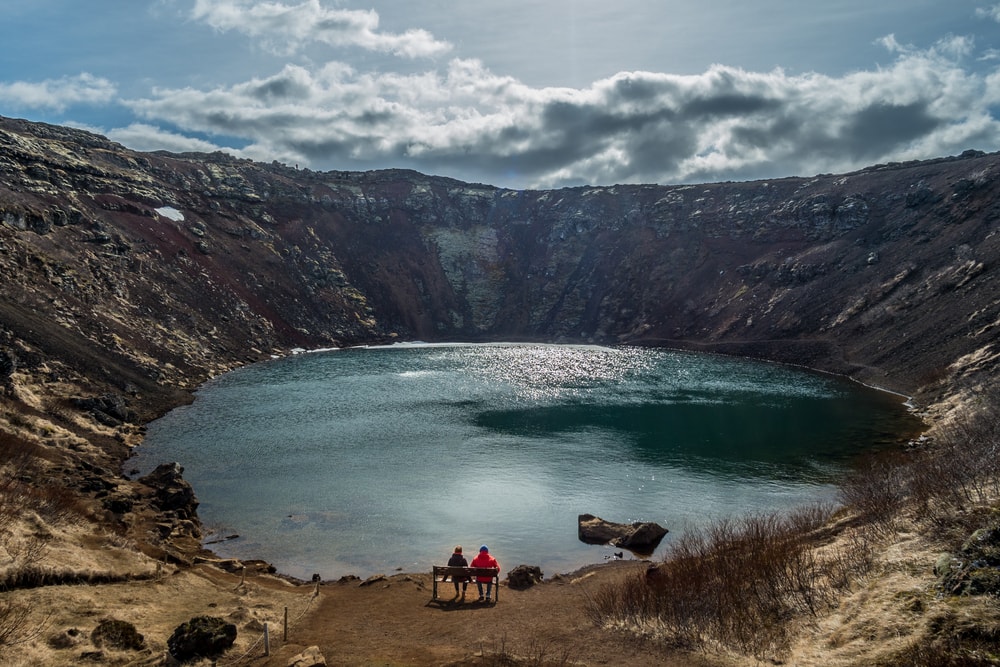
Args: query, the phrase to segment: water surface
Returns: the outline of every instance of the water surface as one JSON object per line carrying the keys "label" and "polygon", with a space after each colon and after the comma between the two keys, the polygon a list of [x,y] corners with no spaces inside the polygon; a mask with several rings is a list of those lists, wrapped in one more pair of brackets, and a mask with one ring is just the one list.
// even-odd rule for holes
{"label": "water surface", "polygon": [[265,559],[287,574],[307,579],[316,572],[326,579],[397,570],[422,571],[445,561],[455,543],[472,552],[485,542],[506,569],[521,563],[540,565],[547,576],[611,557],[611,548],[582,544],[577,538],[577,515],[588,512],[616,522],[656,521],[674,533],[724,516],[780,510],[834,497],[833,481],[856,455],[893,442],[898,434],[915,427],[900,398],[835,378],[772,364],[654,349],[527,345],[429,345],[345,350],[305,354],[248,367],[212,380],[197,393],[195,403],[175,410],[149,426],[147,438],[127,467],[146,473],[162,461],[180,461],[199,498],[201,520],[220,535],[237,534],[241,537],[211,546],[221,556]]}

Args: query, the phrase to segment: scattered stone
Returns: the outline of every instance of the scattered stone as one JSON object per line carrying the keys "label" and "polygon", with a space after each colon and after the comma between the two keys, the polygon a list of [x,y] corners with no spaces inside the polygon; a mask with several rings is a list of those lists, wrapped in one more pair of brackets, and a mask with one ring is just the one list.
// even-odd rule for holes
{"label": "scattered stone", "polygon": [[182,519],[175,522],[172,529],[172,534],[185,537],[200,538],[201,534],[201,530],[199,526],[196,522],[189,519]]}
{"label": "scattered stone", "polygon": [[385,574],[377,574],[369,577],[360,583],[359,586],[363,587],[372,585],[379,582],[387,582],[388,580]]}
{"label": "scattered stone", "polygon": [[288,667],[325,667],[327,663],[318,646],[310,646],[302,652],[291,658],[287,664]]}
{"label": "scattered stone", "polygon": [[138,632],[134,624],[129,622],[115,619],[103,619],[91,634],[91,642],[98,648],[104,647],[121,650],[142,650],[145,646],[144,636]]}
{"label": "scattered stone", "polygon": [[541,582],[543,578],[543,574],[539,566],[531,566],[522,564],[517,566],[508,573],[507,578],[507,584],[509,588],[517,590],[524,590],[531,587],[535,584]]}
{"label": "scattered stone", "polygon": [[106,426],[116,427],[125,422],[132,422],[136,420],[136,415],[128,406],[127,401],[124,396],[114,393],[108,393],[99,397],[74,399],[73,403],[79,408],[87,411],[100,423]]}
{"label": "scattered stone", "polygon": [[243,561],[243,565],[247,568],[248,573],[252,572],[257,573],[275,574],[277,572],[277,568],[272,564],[266,561],[257,559],[251,559],[249,560]]}
{"label": "scattered stone", "polygon": [[113,513],[119,515],[128,513],[132,511],[134,504],[133,498],[122,494],[114,494],[108,496],[101,501],[104,508]]}
{"label": "scattered stone", "polygon": [[192,559],[195,564],[207,564],[230,573],[238,573],[242,571],[244,566],[242,562],[237,559],[220,559],[207,557],[205,556],[197,555]]}
{"label": "scattered stone", "polygon": [[18,361],[16,356],[12,349],[0,348],[0,380],[7,380],[17,370]]}
{"label": "scattered stone", "polygon": [[65,649],[72,648],[82,643],[85,638],[85,633],[76,628],[69,628],[61,632],[53,634],[48,638],[47,642],[50,647],[56,649]]}
{"label": "scattered stone", "polygon": [[942,554],[936,562],[934,570],[940,581],[942,588],[948,593],[954,595],[1000,595],[1000,526],[995,525],[974,531],[956,554]]}
{"label": "scattered stone", "polygon": [[193,618],[187,622],[177,627],[167,642],[169,653],[178,660],[184,661],[196,658],[210,658],[219,656],[233,645],[237,636],[237,629],[235,625],[217,617],[202,616]]}
{"label": "scattered stone", "polygon": [[199,503],[190,484],[182,478],[183,468],[179,463],[162,463],[151,473],[143,477],[139,481],[154,490],[153,501],[160,510],[175,513],[180,519],[195,519],[197,507]]}

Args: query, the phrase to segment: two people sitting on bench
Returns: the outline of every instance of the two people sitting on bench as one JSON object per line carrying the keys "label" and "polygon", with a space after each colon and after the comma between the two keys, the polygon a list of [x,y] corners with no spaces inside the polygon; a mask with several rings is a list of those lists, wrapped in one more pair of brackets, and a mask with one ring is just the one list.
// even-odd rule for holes
{"label": "two people sitting on bench", "polygon": [[[475,568],[494,568],[499,571],[500,566],[497,560],[490,555],[488,547],[484,545],[480,547],[479,554],[472,560],[471,567]],[[480,601],[484,600],[483,587],[485,583],[485,601],[490,602],[494,577],[486,575],[476,575],[476,582]],[[468,562],[463,554],[461,545],[457,545],[447,564],[450,567],[470,567]],[[461,591],[461,597],[464,601],[470,577],[458,575],[452,577],[457,597]]]}

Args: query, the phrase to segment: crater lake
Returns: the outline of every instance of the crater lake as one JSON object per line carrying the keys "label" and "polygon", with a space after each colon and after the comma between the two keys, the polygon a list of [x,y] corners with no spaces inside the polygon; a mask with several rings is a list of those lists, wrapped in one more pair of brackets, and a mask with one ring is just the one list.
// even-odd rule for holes
{"label": "crater lake", "polygon": [[239,369],[204,384],[192,402],[151,423],[144,442],[126,464],[132,475],[146,474],[160,463],[178,461],[196,492],[210,548],[223,557],[267,560],[285,574],[305,579],[430,570],[432,564],[444,564],[456,543],[472,554],[485,543],[507,571],[519,564],[539,565],[547,577],[612,557],[618,549],[579,542],[577,516],[586,512],[614,522],[655,521],[670,531],[653,558],[685,530],[725,517],[779,511],[836,498],[836,480],[863,454],[893,446],[920,427],[901,397],[831,376],[775,364],[717,356],[648,348],[517,344],[410,344],[304,353]]}

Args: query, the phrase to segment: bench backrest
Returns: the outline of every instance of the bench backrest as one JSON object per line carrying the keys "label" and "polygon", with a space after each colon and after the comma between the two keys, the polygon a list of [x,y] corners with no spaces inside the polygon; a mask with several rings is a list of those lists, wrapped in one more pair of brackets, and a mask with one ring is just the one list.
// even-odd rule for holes
{"label": "bench backrest", "polygon": [[436,576],[459,576],[494,577],[498,576],[499,568],[485,568],[473,567],[451,566],[433,566],[433,574]]}

